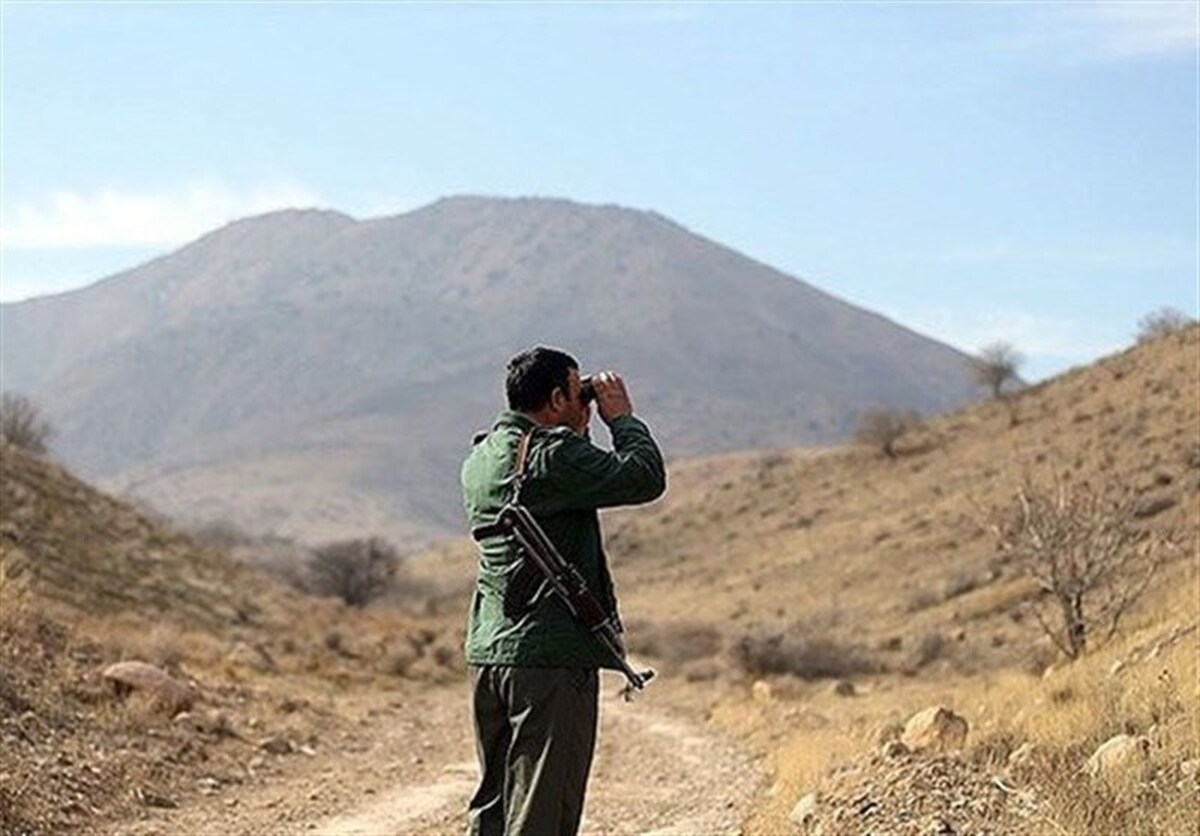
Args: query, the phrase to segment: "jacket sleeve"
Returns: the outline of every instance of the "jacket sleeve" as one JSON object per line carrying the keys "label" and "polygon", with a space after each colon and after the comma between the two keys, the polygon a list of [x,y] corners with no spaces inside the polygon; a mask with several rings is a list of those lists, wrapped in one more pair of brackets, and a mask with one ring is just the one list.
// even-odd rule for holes
{"label": "jacket sleeve", "polygon": [[565,509],[600,508],[649,502],[662,495],[666,487],[665,469],[661,451],[644,423],[632,415],[617,417],[610,425],[614,449],[609,452],[570,432],[547,451],[546,476],[554,491],[553,504]]}

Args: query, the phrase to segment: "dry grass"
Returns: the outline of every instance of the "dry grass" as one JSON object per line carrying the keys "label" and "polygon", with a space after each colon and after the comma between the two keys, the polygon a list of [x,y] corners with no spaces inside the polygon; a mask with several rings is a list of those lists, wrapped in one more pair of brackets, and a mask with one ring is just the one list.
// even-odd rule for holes
{"label": "dry grass", "polygon": [[[705,612],[729,637],[785,635],[796,622],[823,623],[822,638],[837,647],[868,647],[894,674],[865,671],[853,676],[859,695],[847,699],[831,693],[828,684],[782,676],[768,700],[752,699],[750,689],[727,669],[717,680],[721,695],[712,716],[718,724],[776,763],[774,792],[764,797],[747,828],[750,835],[789,832],[788,813],[799,796],[820,786],[830,768],[875,750],[877,730],[932,704],[945,704],[965,715],[972,726],[972,757],[984,764],[1001,761],[1015,745],[1032,740],[1044,748],[1051,767],[1038,776],[1043,831],[1084,834],[1177,833],[1197,799],[1178,786],[1179,761],[1197,757],[1195,636],[1157,658],[1163,665],[1141,663],[1112,678],[1108,669],[1129,649],[1200,618],[1200,592],[1195,581],[1200,483],[1200,329],[1192,327],[1012,396],[1021,421],[1011,426],[1009,406],[992,402],[930,421],[928,431],[938,444],[894,462],[855,449],[775,456],[768,468],[761,453],[684,463],[674,468],[668,501],[649,511],[610,515],[615,569],[625,612],[663,620],[693,618],[697,589],[704,590]],[[980,510],[1001,505],[1029,475],[1062,474],[1097,484],[1129,484],[1146,510],[1137,523],[1154,531],[1181,531],[1185,541],[1111,643],[1042,680],[1056,652],[1027,610],[1037,587],[1020,566],[998,555],[978,519]],[[1130,795],[1095,785],[1078,791],[1079,767],[1099,742],[1127,728],[1144,733],[1154,726],[1157,741],[1147,782]]]}
{"label": "dry grass", "polygon": [[865,648],[821,635],[801,634],[750,634],[742,636],[731,647],[733,659],[740,669],[751,676],[786,675],[806,680],[838,679],[879,672],[882,666]]}
{"label": "dry grass", "polygon": [[[0,774],[0,832],[40,834],[101,827],[110,819],[127,819],[137,811],[134,790],[183,800],[197,791],[197,776],[213,772],[244,774],[247,747],[270,735],[311,741],[348,730],[346,703],[358,694],[418,688],[461,676],[460,635],[440,621],[390,607],[348,608],[335,600],[307,598],[258,571],[238,566],[221,551],[201,546],[155,519],[91,489],[58,466],[7,445],[0,445],[0,744],[5,759]],[[176,723],[139,692],[120,697],[99,675],[106,665],[121,660],[147,661],[195,684],[200,692],[193,719]],[[400,652],[412,655],[402,666],[395,661]]]}
{"label": "dry grass", "polygon": [[[1142,610],[1141,624],[1113,646],[1051,672],[1037,684],[1011,680],[993,691],[983,703],[989,722],[988,733],[1037,744],[1046,754],[1029,780],[1041,799],[1043,820],[1058,833],[1167,834],[1193,832],[1200,803],[1200,783],[1182,773],[1181,764],[1200,758],[1200,615],[1197,611],[1198,578],[1194,567],[1161,592],[1151,607]],[[1145,735],[1152,741],[1145,768],[1108,782],[1079,775],[1082,763],[1100,743],[1120,733]],[[1161,613],[1176,614],[1164,620]]]}
{"label": "dry grass", "polygon": [[[942,703],[964,715],[971,725],[970,748],[964,755],[987,771],[1034,793],[1037,812],[1028,833],[1065,833],[1074,836],[1192,833],[1200,797],[1200,783],[1184,776],[1181,764],[1200,758],[1200,640],[1197,568],[1183,567],[1146,602],[1122,636],[1102,650],[1053,668],[1043,677],[1006,669],[972,677],[951,676],[872,680],[859,697],[846,701],[815,687],[791,693],[777,691],[777,698],[764,705],[744,695],[726,700],[715,716],[722,725],[774,755],[776,781],[747,829],[748,834],[776,834],[796,800],[826,782],[834,769],[878,749],[882,731],[927,705]],[[1094,779],[1080,772],[1084,763],[1100,743],[1119,733],[1146,734],[1152,743],[1146,767],[1111,780]],[[1007,767],[1007,756],[1026,741],[1035,745],[1039,754],[1032,770],[1013,777]]]}
{"label": "dry grass", "polygon": [[[631,639],[649,656],[690,658],[673,678],[715,722],[773,760],[776,783],[746,826],[748,835],[790,832],[786,814],[800,795],[820,785],[829,768],[875,749],[879,729],[933,703],[947,704],[972,723],[971,759],[996,769],[1014,746],[1029,740],[1044,748],[1046,767],[1032,776],[1043,831],[1079,834],[1174,833],[1196,804],[1195,790],[1175,779],[1180,761],[1198,757],[1196,631],[1154,651],[1164,637],[1199,620],[1196,570],[1186,559],[1171,562],[1112,643],[1042,678],[1053,647],[1021,613],[1034,589],[1018,567],[998,560],[973,511],[1003,501],[1026,473],[1040,469],[1132,485],[1155,510],[1142,524],[1185,531],[1194,560],[1200,471],[1200,370],[1195,367],[1200,331],[1194,327],[1013,396],[1022,419],[1014,428],[1006,405],[989,403],[931,421],[926,431],[937,441],[892,462],[861,450],[733,455],[674,467],[670,497],[647,512],[607,515],[606,530]],[[333,724],[345,692],[387,690],[461,679],[461,627],[474,558],[470,543],[451,544],[425,562],[413,582],[441,593],[429,608],[374,606],[358,611],[327,600],[303,599],[78,483],[58,468],[4,449],[0,526],[0,728],[17,747],[0,782],[0,808],[28,817],[53,808],[58,790],[38,769],[58,752],[127,746],[123,772],[98,783],[85,800],[114,812],[168,744],[184,746],[183,732],[87,686],[99,665],[122,658],[151,658],[197,680],[235,727],[255,711],[268,729],[302,735]],[[1136,788],[1081,784],[1078,767],[1098,742],[1128,728],[1154,740],[1148,771]],[[61,726],[30,744],[15,726],[26,705]],[[739,636],[756,643],[740,669],[721,651]],[[743,673],[772,677],[771,697],[753,700]],[[209,759],[227,755],[228,739],[211,735],[199,744]],[[857,696],[838,696],[821,677],[853,677]],[[326,711],[265,711],[286,697]],[[156,724],[155,744],[136,753],[141,722]],[[181,786],[190,778],[186,764],[177,767]]]}
{"label": "dry grass", "polygon": [[32,580],[28,571],[21,571],[14,560],[8,559],[0,552],[0,626],[7,627],[24,620],[32,601]]}
{"label": "dry grass", "polygon": [[632,653],[649,657],[672,666],[676,666],[718,656],[724,645],[724,639],[719,630],[711,623],[694,621],[678,622],[663,622],[644,620],[627,625],[627,647]]}

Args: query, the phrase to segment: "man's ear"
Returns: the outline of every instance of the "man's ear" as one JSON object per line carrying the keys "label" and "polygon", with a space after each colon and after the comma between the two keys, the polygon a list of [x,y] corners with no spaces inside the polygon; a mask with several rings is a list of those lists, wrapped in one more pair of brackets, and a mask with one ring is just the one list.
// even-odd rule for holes
{"label": "man's ear", "polygon": [[555,387],[552,391],[549,405],[555,412],[560,411],[565,407],[568,402],[567,396],[562,387]]}

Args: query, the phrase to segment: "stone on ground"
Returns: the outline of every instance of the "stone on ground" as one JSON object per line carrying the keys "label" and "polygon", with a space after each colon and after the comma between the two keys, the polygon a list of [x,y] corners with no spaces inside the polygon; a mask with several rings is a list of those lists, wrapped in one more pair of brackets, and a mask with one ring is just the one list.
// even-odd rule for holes
{"label": "stone on ground", "polygon": [[961,749],[965,744],[968,732],[968,723],[964,718],[943,706],[934,706],[915,713],[906,724],[900,740],[914,752],[944,752]]}
{"label": "stone on ground", "polygon": [[151,696],[156,706],[172,715],[192,709],[197,697],[196,690],[188,683],[172,676],[162,669],[151,664],[139,661],[125,661],[112,664],[103,670],[101,676],[114,685],[118,694],[122,695],[134,690],[143,691]]}

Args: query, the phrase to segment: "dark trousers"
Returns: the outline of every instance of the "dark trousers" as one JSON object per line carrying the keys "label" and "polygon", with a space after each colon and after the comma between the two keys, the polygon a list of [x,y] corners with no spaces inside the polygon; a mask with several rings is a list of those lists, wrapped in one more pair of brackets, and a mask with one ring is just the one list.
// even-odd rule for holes
{"label": "dark trousers", "polygon": [[469,836],[574,836],[578,831],[596,738],[599,683],[598,671],[590,669],[475,666],[471,668],[476,745],[481,773],[480,785],[469,803]]}

